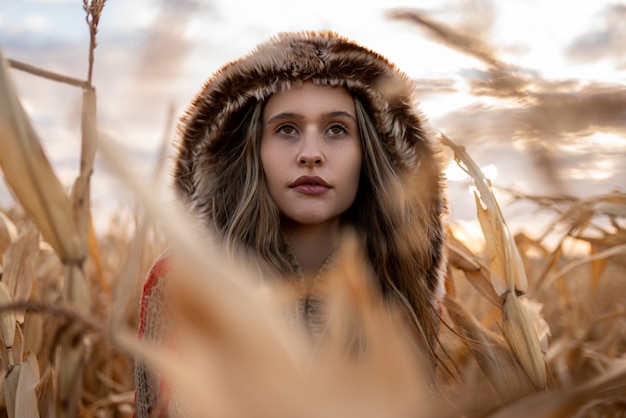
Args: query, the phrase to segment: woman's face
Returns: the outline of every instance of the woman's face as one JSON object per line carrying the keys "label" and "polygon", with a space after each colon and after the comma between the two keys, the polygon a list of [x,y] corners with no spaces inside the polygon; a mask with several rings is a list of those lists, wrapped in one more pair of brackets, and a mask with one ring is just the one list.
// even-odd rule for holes
{"label": "woman's face", "polygon": [[260,153],[267,186],[271,197],[277,205],[282,215],[299,224],[313,225],[336,221],[350,207],[357,193],[363,154],[357,123],[353,98],[344,87],[316,86],[311,82],[307,82],[302,86],[289,89],[273,95],[266,103],[262,117],[263,129]]}

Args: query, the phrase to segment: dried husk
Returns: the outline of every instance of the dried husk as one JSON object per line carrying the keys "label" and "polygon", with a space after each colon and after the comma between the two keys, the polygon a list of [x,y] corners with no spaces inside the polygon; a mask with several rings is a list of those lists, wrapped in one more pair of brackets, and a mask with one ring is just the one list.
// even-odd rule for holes
{"label": "dried husk", "polygon": [[49,242],[63,261],[73,260],[80,251],[80,247],[69,199],[46,157],[34,130],[20,103],[9,75],[8,66],[0,49],[0,150],[0,164],[6,180],[21,204],[31,215],[39,227],[45,240]]}
{"label": "dried husk", "polygon": [[[29,299],[33,282],[36,277],[36,268],[37,258],[39,251],[39,232],[36,227],[31,226],[20,236],[6,252],[3,257],[4,272],[2,277],[2,281],[7,286],[16,302],[25,301]],[[24,318],[24,309],[14,310],[17,321],[23,324]]]}
{"label": "dried husk", "polygon": [[0,211],[0,261],[4,253],[11,244],[17,239],[18,235],[18,230],[14,223],[10,220],[6,214]]}
{"label": "dried husk", "polygon": [[527,312],[521,304],[517,295],[513,292],[509,292],[506,296],[502,313],[502,327],[505,338],[515,356],[531,380],[534,386],[538,391],[546,388],[547,382],[546,367],[537,334]]}
{"label": "dried husk", "polygon": [[[15,365],[16,361],[11,350],[12,350],[15,338],[16,322],[16,317],[14,311],[11,310],[0,313],[0,339],[4,347],[8,352],[7,366]],[[10,291],[4,283],[0,281],[0,306],[11,304],[14,302],[13,296]]]}
{"label": "dried husk", "polygon": [[39,418],[38,403],[35,389],[40,380],[40,375],[39,368],[36,356],[32,353],[27,353],[25,360],[22,364],[20,369],[19,380],[16,393],[15,408],[15,418]]}
{"label": "dried husk", "polygon": [[445,297],[444,302],[446,310],[456,326],[456,329],[463,338],[464,342],[476,360],[479,366],[499,396],[504,405],[534,392],[534,388],[528,378],[512,357],[504,342],[501,338],[486,329],[459,302],[449,297]]}

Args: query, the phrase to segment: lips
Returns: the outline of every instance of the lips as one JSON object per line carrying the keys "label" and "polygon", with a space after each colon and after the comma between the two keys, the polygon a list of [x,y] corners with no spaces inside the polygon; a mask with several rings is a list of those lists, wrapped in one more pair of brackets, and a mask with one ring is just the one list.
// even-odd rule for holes
{"label": "lips", "polygon": [[325,180],[320,177],[316,176],[301,176],[289,185],[290,188],[296,191],[304,194],[315,195],[323,194],[324,193],[331,189],[331,187]]}

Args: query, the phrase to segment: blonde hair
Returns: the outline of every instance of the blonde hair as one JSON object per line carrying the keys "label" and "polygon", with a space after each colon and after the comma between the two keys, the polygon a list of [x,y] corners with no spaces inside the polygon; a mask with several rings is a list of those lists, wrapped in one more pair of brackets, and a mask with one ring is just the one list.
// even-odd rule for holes
{"label": "blonde hair", "polygon": [[239,254],[249,250],[258,257],[265,270],[274,271],[284,276],[292,273],[288,259],[284,252],[285,245],[280,228],[280,213],[268,193],[264,178],[264,174],[259,153],[262,134],[262,120],[263,102],[257,102],[246,110],[239,120],[238,126],[226,131],[224,135],[230,138],[222,143],[233,144],[213,151],[213,158],[217,163],[215,170],[221,174],[215,177],[210,202],[209,221],[223,240],[228,251],[232,254]]}
{"label": "blonde hair", "polygon": [[[359,100],[355,99],[356,114],[364,150],[364,161],[360,189],[353,206],[355,227],[365,238],[367,254],[378,279],[382,293],[399,307],[413,329],[425,344],[426,353],[433,361],[436,357],[435,344],[437,339],[439,318],[435,300],[435,288],[428,285],[438,281],[432,276],[437,260],[435,254],[436,250],[429,238],[433,231],[424,229],[433,222],[422,222],[423,216],[432,216],[419,201],[423,189],[411,189],[419,180],[411,168],[395,166],[367,111]],[[438,236],[439,241],[443,242],[443,236]],[[441,221],[435,218],[434,225]]]}

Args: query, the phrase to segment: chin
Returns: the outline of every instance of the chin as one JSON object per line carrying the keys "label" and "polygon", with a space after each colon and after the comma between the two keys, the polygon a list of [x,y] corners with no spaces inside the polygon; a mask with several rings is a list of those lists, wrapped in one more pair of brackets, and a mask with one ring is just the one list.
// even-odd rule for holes
{"label": "chin", "polygon": [[290,214],[284,215],[284,216],[288,223],[310,226],[319,225],[331,222],[338,218],[338,216],[330,216],[325,214],[321,214],[316,212],[302,212],[295,214]]}

